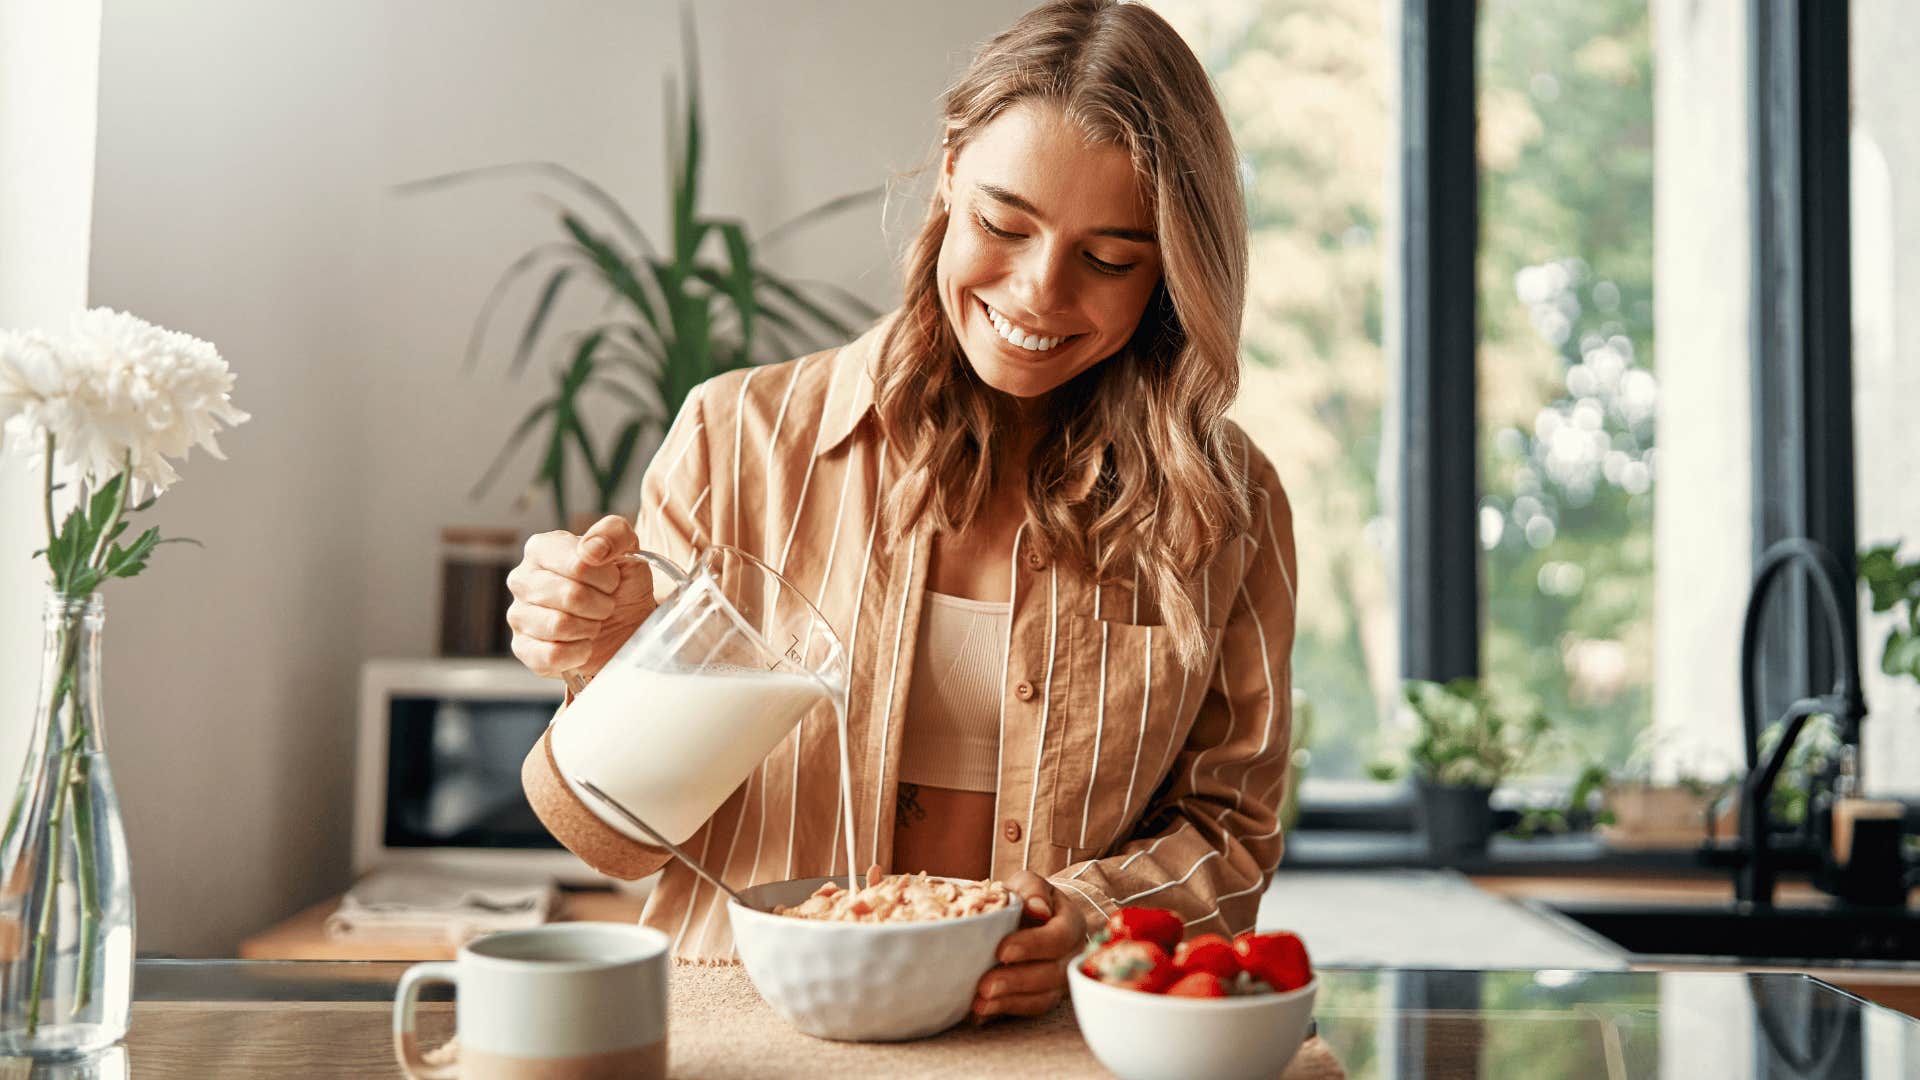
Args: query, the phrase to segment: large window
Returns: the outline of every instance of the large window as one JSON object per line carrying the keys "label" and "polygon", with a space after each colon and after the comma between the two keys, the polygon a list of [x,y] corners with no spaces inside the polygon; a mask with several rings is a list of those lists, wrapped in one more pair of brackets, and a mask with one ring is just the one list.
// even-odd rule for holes
{"label": "large window", "polygon": [[1479,407],[1484,670],[1492,684],[1536,702],[1586,754],[1622,762],[1651,717],[1654,674],[1654,495],[1659,384],[1655,373],[1654,244],[1654,53],[1648,0],[1490,0],[1480,6],[1478,119],[1481,190]]}
{"label": "large window", "polygon": [[[1617,767],[1649,745],[1655,774],[1716,772],[1742,763],[1738,644],[1757,538],[1822,534],[1813,502],[1787,513],[1784,489],[1852,499],[1818,469],[1819,449],[1848,432],[1845,411],[1793,408],[1815,357],[1835,356],[1815,299],[1783,290],[1781,273],[1832,280],[1818,256],[1823,221],[1844,220],[1846,195],[1819,186],[1817,156],[1796,162],[1801,120],[1752,88],[1767,77],[1814,96],[1829,91],[1834,75],[1756,31],[1756,17],[1809,19],[1829,33],[1831,11],[1765,0],[1710,5],[1683,0],[1155,0],[1213,73],[1244,158],[1255,258],[1244,334],[1246,378],[1237,417],[1276,462],[1294,500],[1303,580],[1295,681],[1313,703],[1312,778],[1349,779],[1397,751],[1396,691],[1404,670],[1476,667],[1494,687],[1542,706],[1565,736],[1551,774],[1593,759]],[[1902,180],[1920,174],[1906,56],[1919,44],[1898,0],[1855,0],[1853,174],[1860,539],[1909,539],[1908,557],[1920,556],[1920,503],[1905,492],[1920,462],[1904,434],[1920,385],[1896,358],[1920,353],[1920,324],[1905,319],[1898,281],[1920,279],[1900,253],[1920,249],[1920,219],[1900,216]],[[1452,405],[1440,391],[1465,368],[1466,328],[1437,279],[1472,247],[1475,400]],[[1920,759],[1920,727],[1884,722],[1867,726],[1869,785],[1897,788],[1898,762]],[[1472,159],[1477,167],[1477,230],[1447,229],[1458,174],[1431,164]],[[1920,685],[1869,676],[1870,705],[1908,719],[1920,708]],[[1422,513],[1394,521],[1403,494],[1418,506],[1463,507],[1459,530],[1421,533]],[[1877,667],[1884,622],[1867,624],[1862,666]],[[1423,464],[1472,455],[1476,481]],[[1442,73],[1472,71],[1475,93],[1449,96]],[[1790,625],[1779,647],[1804,653],[1808,638]],[[1432,646],[1477,639],[1476,653]]]}
{"label": "large window", "polygon": [[1310,777],[1356,779],[1377,750],[1375,732],[1399,685],[1395,604],[1389,572],[1393,531],[1386,483],[1395,470],[1389,431],[1394,363],[1385,342],[1395,235],[1388,172],[1394,146],[1395,33],[1390,4],[1344,0],[1273,0],[1256,4],[1204,0],[1158,0],[1153,5],[1179,29],[1214,77],[1242,156],[1251,227],[1251,272],[1243,341],[1245,364],[1236,418],[1275,463],[1291,498],[1298,541],[1301,607],[1294,658],[1295,684],[1311,704]]}

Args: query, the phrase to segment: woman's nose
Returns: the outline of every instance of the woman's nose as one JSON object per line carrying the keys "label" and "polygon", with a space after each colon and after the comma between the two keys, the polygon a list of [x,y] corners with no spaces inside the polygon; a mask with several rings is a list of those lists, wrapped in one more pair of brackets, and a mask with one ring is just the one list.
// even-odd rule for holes
{"label": "woman's nose", "polygon": [[1071,298],[1071,282],[1063,252],[1057,251],[1053,245],[1035,245],[1033,249],[1023,254],[1013,276],[1011,290],[1015,299],[1033,315],[1045,317],[1056,314],[1069,306]]}

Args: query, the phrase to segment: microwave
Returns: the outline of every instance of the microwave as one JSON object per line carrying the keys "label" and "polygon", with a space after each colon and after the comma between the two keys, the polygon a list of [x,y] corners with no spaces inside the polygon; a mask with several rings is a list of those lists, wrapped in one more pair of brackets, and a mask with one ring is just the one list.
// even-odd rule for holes
{"label": "microwave", "polygon": [[520,780],[522,761],[541,736],[565,695],[561,682],[536,676],[511,658],[370,659],[362,665],[357,733],[352,867],[357,878],[377,870],[438,868],[462,873],[551,878],[568,884],[638,886],[599,874],[554,840],[528,804]]}

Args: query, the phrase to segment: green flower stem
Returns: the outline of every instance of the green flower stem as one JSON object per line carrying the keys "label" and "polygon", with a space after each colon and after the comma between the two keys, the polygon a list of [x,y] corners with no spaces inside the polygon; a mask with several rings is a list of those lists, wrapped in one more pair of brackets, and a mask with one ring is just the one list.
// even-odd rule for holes
{"label": "green flower stem", "polygon": [[[102,915],[94,857],[96,852],[94,824],[91,814],[91,744],[95,731],[94,718],[85,707],[86,697],[75,693],[72,698],[76,730],[67,748],[66,775],[71,779],[67,790],[73,816],[76,865],[82,915],[79,939],[80,966],[70,1015],[77,1016],[91,1003],[91,978],[98,948],[97,931]],[[77,680],[77,672],[68,670],[65,681]]]}
{"label": "green flower stem", "polygon": [[49,825],[49,841],[45,850],[48,883],[33,946],[34,955],[26,1033],[31,1036],[37,1032],[44,975],[48,956],[54,944],[52,936],[52,915],[58,903],[66,807],[65,791],[66,787],[65,753],[62,749],[53,815]]}
{"label": "green flower stem", "polygon": [[74,998],[69,1015],[78,1017],[91,1002],[91,981],[98,946],[97,935],[102,914],[98,894],[97,875],[93,860],[95,838],[91,813],[90,756],[84,753],[74,756],[71,769],[74,780],[69,792],[73,817],[78,883],[82,908],[82,917],[79,935],[80,962]]}
{"label": "green flower stem", "polygon": [[49,877],[48,889],[31,945],[33,975],[28,1003],[27,1034],[32,1036],[38,1028],[42,984],[47,957],[52,948],[51,915],[57,904],[63,834],[67,762],[59,720],[62,708],[72,688],[77,635],[64,625],[60,631],[59,677],[56,681],[48,717],[46,744],[49,753],[59,753],[60,759],[54,781],[60,787],[55,796],[53,816],[49,824],[49,842],[43,851]]}
{"label": "green flower stem", "polygon": [[122,475],[118,499],[108,520],[100,529],[93,551],[89,554],[87,565],[97,569],[101,567],[114,529],[124,514],[128,505],[128,496],[132,485],[131,470],[131,458],[129,452]]}
{"label": "green flower stem", "polygon": [[46,436],[45,455],[44,511],[49,545],[57,533],[53,508],[55,438],[50,431]]}

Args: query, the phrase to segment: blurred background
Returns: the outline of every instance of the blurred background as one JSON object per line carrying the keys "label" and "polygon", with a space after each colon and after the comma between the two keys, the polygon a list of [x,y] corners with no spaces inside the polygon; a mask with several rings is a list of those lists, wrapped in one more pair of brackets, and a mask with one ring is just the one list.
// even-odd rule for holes
{"label": "blurred background", "polygon": [[[596,236],[622,235],[607,208],[554,178],[514,172],[418,191],[408,182],[508,162],[553,161],[602,186],[656,244],[670,237],[674,139],[685,151],[685,14],[668,2],[94,2],[0,7],[0,326],[53,325],[80,304],[110,305],[215,342],[238,374],[235,401],[255,418],[223,441],[228,462],[197,461],[153,514],[168,534],[200,538],[108,597],[108,730],[134,857],[142,952],[227,956],[242,937],[349,885],[356,718],[364,663],[448,652],[448,562],[516,559],[519,540],[602,501],[630,513],[658,424],[639,422],[623,482],[543,478],[539,437],[518,447],[483,494],[473,490],[605,311],[606,290],[576,282],[558,298],[517,377],[514,347],[552,280],[539,272],[513,279],[471,364],[468,344],[496,281],[524,252],[567,240],[557,207],[582,207]],[[1554,737],[1517,780],[1560,792],[1589,765],[1623,776],[1720,780],[1743,764],[1737,692],[1739,631],[1756,545],[1754,400],[1753,25],[1736,0],[1483,0],[1474,25],[1479,215],[1474,560],[1444,571],[1476,583],[1479,671],[1489,686],[1552,720]],[[1276,463],[1294,501],[1303,597],[1295,676],[1314,718],[1301,762],[1306,808],[1404,801],[1373,765],[1404,760],[1414,724],[1402,706],[1402,491],[1402,5],[1391,0],[1154,0],[1211,70],[1240,144],[1254,233],[1239,419]],[[975,46],[1030,5],[717,0],[697,6],[702,207],[758,239],[753,255],[851,327],[898,296],[893,258],[927,197],[911,172],[937,148],[938,98]],[[1905,315],[1920,297],[1920,75],[1903,61],[1920,43],[1902,0],[1852,0],[1849,209],[1851,283],[1853,502],[1860,546],[1920,536],[1919,449],[1904,418],[1920,397],[1920,319]],[[10,458],[0,494],[0,716],[30,716],[39,638],[32,479]],[[1920,797],[1920,684],[1879,671],[1887,623],[1861,600],[1862,662],[1873,713],[1862,754],[1868,794]],[[666,412],[643,388],[641,405],[607,393],[584,406],[608,448],[628,418]],[[835,330],[785,300],[796,327],[761,339],[762,360]],[[0,727],[0,771],[12,777],[27,732]],[[876,189],[805,225],[774,231],[812,207]]]}

